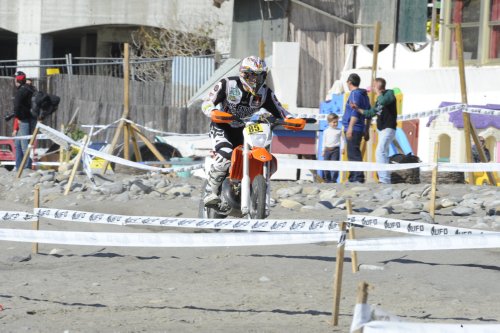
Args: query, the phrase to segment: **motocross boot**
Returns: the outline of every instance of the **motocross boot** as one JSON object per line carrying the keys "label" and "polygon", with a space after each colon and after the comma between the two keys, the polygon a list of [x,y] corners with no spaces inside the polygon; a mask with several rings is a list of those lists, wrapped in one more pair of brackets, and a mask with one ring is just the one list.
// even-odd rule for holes
{"label": "motocross boot", "polygon": [[219,194],[221,185],[224,180],[226,176],[229,165],[229,160],[228,163],[220,164],[215,164],[211,165],[210,170],[208,174],[208,179],[207,186],[205,190],[205,195],[203,199],[205,207],[211,207],[218,206],[221,201]]}

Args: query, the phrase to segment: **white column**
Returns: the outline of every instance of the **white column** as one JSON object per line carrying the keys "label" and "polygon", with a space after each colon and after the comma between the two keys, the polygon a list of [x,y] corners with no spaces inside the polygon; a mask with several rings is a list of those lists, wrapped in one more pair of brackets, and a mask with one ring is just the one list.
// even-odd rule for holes
{"label": "white column", "polygon": [[40,71],[38,67],[27,67],[33,65],[40,65],[39,61],[41,53],[42,36],[40,31],[41,27],[42,1],[19,0],[18,4],[19,8],[18,33],[17,58],[18,58],[18,70],[24,71],[28,77],[40,77]]}

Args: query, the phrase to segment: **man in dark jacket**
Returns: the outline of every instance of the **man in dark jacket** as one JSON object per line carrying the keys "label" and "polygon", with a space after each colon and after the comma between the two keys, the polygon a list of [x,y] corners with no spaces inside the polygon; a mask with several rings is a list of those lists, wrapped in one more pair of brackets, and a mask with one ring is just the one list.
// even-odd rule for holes
{"label": "man in dark jacket", "polygon": [[[36,125],[36,119],[33,118],[30,111],[31,107],[31,99],[35,88],[31,85],[26,83],[26,74],[19,70],[15,75],[15,83],[17,90],[14,99],[14,113],[19,122],[19,129],[16,136],[26,136],[32,134]],[[16,146],[16,170],[18,170],[22,162],[24,155],[24,153],[27,149],[29,140],[23,139]],[[31,169],[32,160],[29,157],[25,167]]]}
{"label": "man in dark jacket", "polygon": [[[370,102],[366,90],[359,88],[361,80],[358,74],[353,73],[348,76],[347,84],[350,90],[350,94],[346,103],[342,122],[346,139],[347,155],[349,161],[362,162],[362,156],[360,147],[365,128],[365,117],[353,109],[352,105],[357,105],[368,110],[370,107]],[[353,182],[364,183],[365,179],[363,171],[349,171],[349,182]]]}
{"label": "man in dark jacket", "polygon": [[[352,104],[352,107],[357,111],[367,117],[372,117],[377,116],[378,142],[376,150],[376,163],[389,163],[389,148],[395,137],[397,122],[397,108],[395,95],[392,90],[386,88],[386,81],[382,78],[376,78],[373,87],[373,89],[377,97],[375,107],[368,109]],[[388,171],[378,171],[379,182],[389,184],[391,183],[391,173]]]}

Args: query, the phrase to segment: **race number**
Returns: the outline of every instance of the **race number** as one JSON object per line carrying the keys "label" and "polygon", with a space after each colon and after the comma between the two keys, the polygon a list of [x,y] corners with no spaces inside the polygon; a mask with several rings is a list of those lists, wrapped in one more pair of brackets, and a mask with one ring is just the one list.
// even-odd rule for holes
{"label": "race number", "polygon": [[251,124],[246,127],[246,130],[248,134],[260,133],[263,132],[263,128],[262,128],[261,124]]}

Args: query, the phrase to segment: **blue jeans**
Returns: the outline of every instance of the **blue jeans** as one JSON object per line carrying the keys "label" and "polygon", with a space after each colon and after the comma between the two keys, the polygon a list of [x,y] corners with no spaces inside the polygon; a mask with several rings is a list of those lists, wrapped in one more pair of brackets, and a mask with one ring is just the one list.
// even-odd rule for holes
{"label": "blue jeans", "polygon": [[[336,146],[338,147],[333,147],[333,149],[331,150],[326,150],[325,153],[324,160],[339,161],[340,159],[340,147]],[[328,170],[326,170],[322,173],[324,173],[324,180],[328,182],[336,182],[338,177],[339,173],[338,171]]]}
{"label": "blue jeans", "polygon": [[[16,170],[18,170],[22,162],[24,155],[24,151],[26,153],[29,142],[26,138],[22,140],[15,140],[16,154],[15,153],[16,161]],[[36,120],[30,120],[26,121],[19,121],[19,128],[17,136],[24,136],[32,134],[36,125]],[[25,166],[26,169],[31,169],[32,165],[32,161],[29,157]]]}
{"label": "blue jeans", "polygon": [[[396,130],[391,128],[387,128],[378,132],[378,142],[376,150],[376,163],[382,163],[387,164],[389,161],[389,149],[390,145],[394,139]],[[389,184],[391,183],[391,172],[387,171],[379,171],[378,174],[379,182]]]}
{"label": "blue jeans", "polygon": [[[363,136],[363,132],[357,131],[353,131],[351,139],[347,139],[347,135],[346,138],[347,151],[348,161],[362,162],[362,157],[360,147]],[[349,182],[357,182],[364,183],[365,179],[364,172],[360,171],[349,171]]]}

